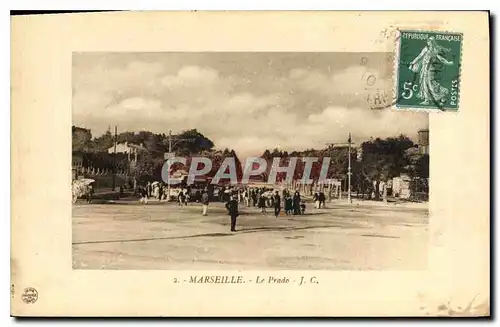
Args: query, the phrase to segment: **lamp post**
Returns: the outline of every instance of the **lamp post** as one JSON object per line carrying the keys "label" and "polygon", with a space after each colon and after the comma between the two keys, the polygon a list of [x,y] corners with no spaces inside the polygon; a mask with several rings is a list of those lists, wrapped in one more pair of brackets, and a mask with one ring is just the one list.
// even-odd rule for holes
{"label": "lamp post", "polygon": [[351,174],[352,176],[351,169],[351,145],[352,141],[351,137],[351,133],[349,133],[348,144],[348,202],[351,203]]}
{"label": "lamp post", "polygon": [[[168,148],[169,152],[168,153],[168,157],[167,161],[172,158],[172,148],[180,142],[183,141],[190,142],[194,142],[194,140],[193,139],[183,138],[179,138],[175,140],[175,142],[172,141],[172,134],[171,130],[169,130],[168,141]],[[170,164],[168,164],[168,170],[167,189],[167,202],[170,198]]]}
{"label": "lamp post", "polygon": [[327,145],[332,147],[336,146],[340,146],[345,147],[347,144],[348,148],[348,174],[347,172],[348,178],[348,193],[347,198],[349,203],[352,203],[351,194],[351,179],[352,171],[351,173],[352,168],[351,161],[351,148],[354,143],[352,143],[351,133],[349,133],[348,142],[346,143],[327,143]]}
{"label": "lamp post", "polygon": [[116,186],[116,169],[117,171],[116,162],[116,156],[117,138],[117,127],[115,124],[114,146],[113,157],[113,162],[112,181],[112,191],[114,191]]}

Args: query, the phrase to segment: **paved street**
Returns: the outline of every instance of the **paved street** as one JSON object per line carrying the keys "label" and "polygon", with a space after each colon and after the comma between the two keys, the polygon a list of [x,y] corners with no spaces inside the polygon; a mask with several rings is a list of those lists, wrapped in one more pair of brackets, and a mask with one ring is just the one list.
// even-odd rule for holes
{"label": "paved street", "polygon": [[236,234],[229,232],[229,218],[221,203],[210,203],[208,216],[201,216],[201,205],[194,203],[182,208],[173,203],[152,202],[146,206],[135,201],[119,201],[113,204],[86,204],[79,201],[73,208],[73,267],[77,269],[303,269],[344,270],[394,269],[425,269],[427,264],[428,214],[427,204],[399,205],[364,202],[349,205],[345,203],[327,203],[328,208],[315,210],[310,203],[305,216],[280,216],[277,220],[269,208],[267,214],[260,213],[259,209],[240,207],[241,214],[238,221]]}

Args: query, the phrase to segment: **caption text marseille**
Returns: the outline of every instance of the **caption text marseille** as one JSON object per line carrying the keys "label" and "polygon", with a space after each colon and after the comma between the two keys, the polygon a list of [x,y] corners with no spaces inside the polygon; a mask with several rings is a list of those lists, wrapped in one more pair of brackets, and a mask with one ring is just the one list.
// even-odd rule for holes
{"label": "caption text marseille", "polygon": [[[301,276],[300,278],[294,279],[287,277],[280,277],[270,276],[266,277],[262,276],[257,276],[256,278],[246,279],[242,276],[236,276],[191,276],[188,281],[189,283],[194,284],[243,284],[247,283],[264,284],[295,284],[299,285],[310,284],[319,284],[318,279],[314,276]],[[178,280],[175,278],[174,282]]]}

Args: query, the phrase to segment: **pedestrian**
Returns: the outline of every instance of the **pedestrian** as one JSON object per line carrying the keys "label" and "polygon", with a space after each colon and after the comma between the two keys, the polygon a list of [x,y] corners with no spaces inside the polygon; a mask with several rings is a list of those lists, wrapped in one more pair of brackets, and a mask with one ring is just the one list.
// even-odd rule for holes
{"label": "pedestrian", "polygon": [[287,195],[285,199],[285,212],[287,215],[291,215],[293,212],[293,201],[289,194]]}
{"label": "pedestrian", "polygon": [[162,183],[159,183],[158,186],[158,200],[161,201],[163,196],[163,187]]}
{"label": "pedestrian", "polygon": [[249,207],[250,205],[250,196],[248,188],[246,188],[243,193],[244,203],[245,203],[245,207]]}
{"label": "pedestrian", "polygon": [[253,205],[253,207],[257,206],[258,195],[256,190],[254,188],[251,192],[251,194]]}
{"label": "pedestrian", "polygon": [[259,195],[258,203],[258,207],[260,208],[262,213],[264,213],[266,212],[265,207],[266,209],[266,200],[262,191]]}
{"label": "pedestrian", "polygon": [[236,230],[236,220],[239,215],[238,210],[238,203],[234,196],[231,196],[229,202],[227,202],[225,206],[228,211],[229,216],[230,214],[231,224],[231,232],[235,232]]}
{"label": "pedestrian", "polygon": [[318,198],[319,202],[319,208],[324,208],[325,206],[326,197],[324,193],[324,192],[321,191],[319,194]]}
{"label": "pedestrian", "polygon": [[168,192],[169,190],[166,185],[163,185],[163,191],[162,198],[163,200],[168,201],[169,200],[168,196]]}
{"label": "pedestrian", "polygon": [[201,202],[203,207],[202,214],[203,216],[207,216],[207,212],[209,203],[209,198],[207,190],[204,190],[202,195],[201,196]]}
{"label": "pedestrian", "polygon": [[219,194],[220,202],[224,202],[225,189],[224,185],[223,187],[219,189]]}
{"label": "pedestrian", "polygon": [[281,199],[278,191],[276,191],[273,200],[274,209],[274,213],[276,217],[277,219],[279,215],[281,210]]}
{"label": "pedestrian", "polygon": [[93,184],[89,184],[88,186],[87,193],[87,203],[91,203],[94,192]]}
{"label": "pedestrian", "polygon": [[320,207],[320,203],[318,191],[317,193],[316,191],[313,197],[313,200],[315,208],[315,209],[319,209]]}
{"label": "pedestrian", "polygon": [[184,197],[184,205],[187,206],[191,198],[191,196],[189,192],[190,191],[186,191]]}
{"label": "pedestrian", "polygon": [[300,205],[300,211],[301,215],[304,215],[305,213],[306,207],[305,202],[302,201]]}
{"label": "pedestrian", "polygon": [[152,189],[151,183],[148,181],[146,186],[147,192],[147,196],[150,197],[151,197]]}
{"label": "pedestrian", "polygon": [[147,204],[148,202],[148,198],[147,189],[144,187],[139,187],[139,193],[141,197],[140,200],[141,203]]}
{"label": "pedestrian", "polygon": [[296,191],[293,197],[293,214],[295,215],[299,215],[301,211],[300,208],[301,200],[300,193],[297,191]]}
{"label": "pedestrian", "polygon": [[238,196],[238,202],[240,203],[244,201],[243,191],[240,189],[239,188],[237,192]]}
{"label": "pedestrian", "polygon": [[178,196],[178,205],[181,206],[184,204],[185,200],[185,196],[182,190],[181,190]]}

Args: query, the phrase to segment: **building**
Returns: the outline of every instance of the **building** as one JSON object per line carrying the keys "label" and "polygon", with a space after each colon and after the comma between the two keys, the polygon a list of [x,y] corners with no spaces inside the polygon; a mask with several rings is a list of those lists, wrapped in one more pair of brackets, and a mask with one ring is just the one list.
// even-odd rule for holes
{"label": "building", "polygon": [[[147,149],[142,145],[129,144],[128,142],[124,142],[122,143],[117,143],[116,146],[116,153],[129,153],[133,154],[137,153],[141,151],[147,151]],[[108,153],[114,153],[115,151],[115,146],[113,146],[108,149]]]}
{"label": "building", "polygon": [[404,174],[403,174],[398,177],[394,177],[392,180],[392,193],[394,197],[398,197],[404,199],[409,199],[411,196],[411,179],[408,175]]}
{"label": "building", "polygon": [[[412,198],[427,201],[428,199],[428,177],[412,177],[407,174],[401,174],[401,175],[392,179],[392,195],[404,199],[408,199]],[[408,149],[404,152],[409,159],[409,168],[413,167],[413,171],[417,165],[422,165],[422,159],[429,155],[429,129],[418,130],[418,140],[416,146]]]}
{"label": "building", "polygon": [[[128,160],[131,161],[137,161],[137,158],[140,153],[147,152],[149,151],[141,144],[141,145],[132,144],[127,142],[122,142],[124,143],[117,143],[116,146],[116,153],[123,153],[128,154]],[[113,146],[108,149],[108,153],[110,153],[110,154],[115,152],[115,146]]]}
{"label": "building", "polygon": [[426,155],[430,154],[429,153],[429,130],[427,129],[422,130],[418,131],[418,146],[419,154]]}

